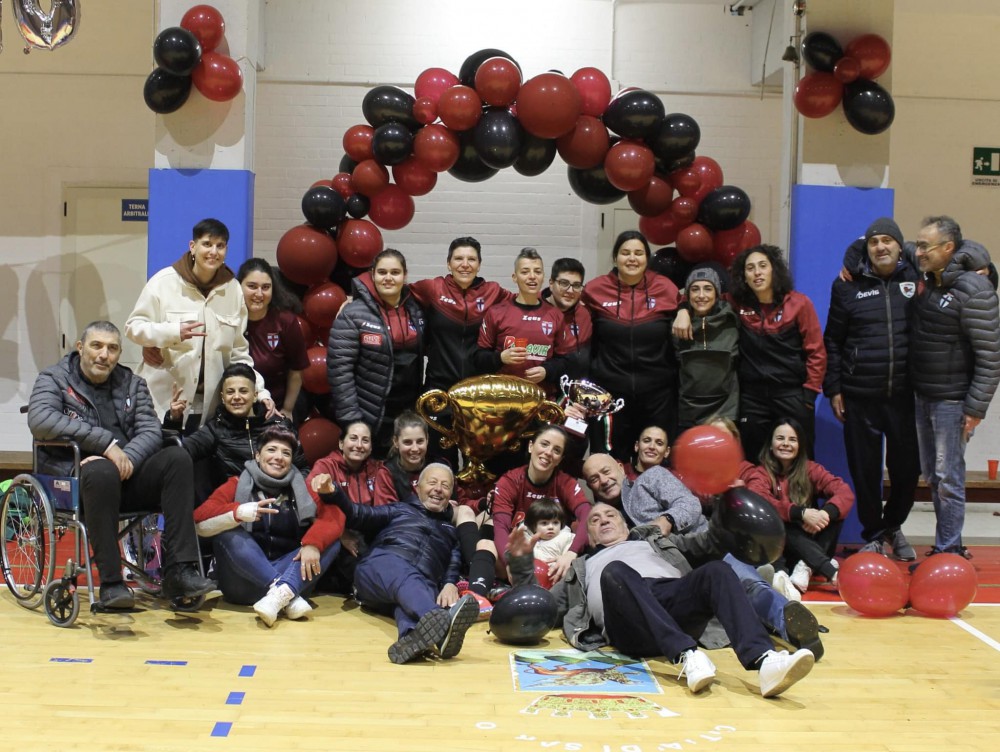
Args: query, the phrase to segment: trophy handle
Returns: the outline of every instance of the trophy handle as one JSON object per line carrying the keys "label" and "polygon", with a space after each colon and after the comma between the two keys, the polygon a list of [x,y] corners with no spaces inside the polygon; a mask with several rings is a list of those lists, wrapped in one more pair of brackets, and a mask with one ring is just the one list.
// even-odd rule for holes
{"label": "trophy handle", "polygon": [[442,448],[449,448],[457,445],[457,435],[453,429],[443,425],[431,415],[443,412],[450,404],[450,399],[446,391],[435,389],[427,392],[420,396],[415,405],[416,410],[431,428],[441,433],[443,437],[440,441]]}
{"label": "trophy handle", "polygon": [[571,379],[568,374],[563,374],[560,378],[559,382],[561,387],[564,392],[566,392],[571,381]]}
{"label": "trophy handle", "polygon": [[565,417],[564,411],[554,402],[547,400],[541,403],[536,414],[537,418],[546,423],[557,424],[561,423]]}
{"label": "trophy handle", "polygon": [[625,400],[622,398],[618,398],[613,404],[613,409],[609,413],[614,413],[619,411],[623,408],[625,404]]}

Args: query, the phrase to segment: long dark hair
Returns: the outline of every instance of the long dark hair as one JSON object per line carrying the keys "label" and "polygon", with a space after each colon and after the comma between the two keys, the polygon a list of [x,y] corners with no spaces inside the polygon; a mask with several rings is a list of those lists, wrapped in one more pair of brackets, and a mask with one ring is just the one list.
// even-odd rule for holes
{"label": "long dark hair", "polygon": [[734,259],[730,271],[731,294],[736,303],[743,306],[755,307],[759,304],[755,294],[747,283],[745,269],[748,257],[754,253],[761,253],[767,257],[772,267],[772,287],[773,301],[776,305],[781,302],[787,294],[794,289],[792,277],[781,249],[773,245],[761,244],[745,250]]}
{"label": "long dark hair", "polygon": [[[799,507],[811,507],[814,495],[814,489],[808,477],[808,454],[802,442],[804,431],[800,423],[792,417],[781,417],[771,425],[766,444],[762,447],[759,459],[761,465],[767,472],[773,493],[777,494],[782,477],[788,479],[788,500]],[[799,441],[799,451],[786,472],[771,450],[774,433],[781,425],[787,425],[794,431]]]}
{"label": "long dark hair", "polygon": [[242,283],[246,276],[253,272],[259,272],[265,274],[270,278],[272,286],[272,299],[270,305],[280,311],[289,310],[297,313],[302,311],[300,300],[284,286],[279,275],[275,273],[273,267],[264,258],[252,257],[243,262],[236,273],[237,281]]}

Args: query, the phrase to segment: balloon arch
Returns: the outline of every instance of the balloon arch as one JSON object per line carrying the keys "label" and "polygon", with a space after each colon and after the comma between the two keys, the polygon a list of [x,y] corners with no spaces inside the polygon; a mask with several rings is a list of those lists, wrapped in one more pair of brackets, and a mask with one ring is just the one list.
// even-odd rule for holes
{"label": "balloon arch", "polygon": [[307,391],[326,393],[325,337],[343,301],[350,277],[368,266],[383,246],[382,231],[406,227],[415,213],[414,197],[429,194],[443,171],[465,182],[482,182],[508,167],[527,177],[542,174],[559,154],[567,165],[569,185],[582,200],[603,206],[625,197],[640,218],[639,227],[653,245],[677,245],[656,251],[652,265],[682,285],[691,264],[712,260],[727,267],[739,252],[761,242],[760,230],[748,219],[752,203],[744,190],[724,183],[722,167],[713,159],[695,154],[701,135],[697,122],[687,114],[667,113],[661,100],[649,91],[628,87],[613,97],[609,79],[597,68],[583,67],[568,77],[553,70],[523,81],[519,64],[501,49],[483,49],[466,58],[457,76],[442,68],[427,68],[416,79],[413,96],[395,86],[376,86],[365,94],[361,108],[366,122],[348,128],[343,137],[345,155],[336,176],[315,182],[301,198],[305,222],[286,231],[277,245],[277,263],[284,278],[304,287],[301,324],[308,342],[318,343],[309,353],[313,364],[304,376]]}

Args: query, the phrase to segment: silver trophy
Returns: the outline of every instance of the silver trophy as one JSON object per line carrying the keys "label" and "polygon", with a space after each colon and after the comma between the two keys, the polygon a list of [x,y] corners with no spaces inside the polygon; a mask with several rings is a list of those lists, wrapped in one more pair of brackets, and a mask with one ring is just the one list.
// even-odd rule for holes
{"label": "silver trophy", "polygon": [[[566,399],[570,402],[577,404],[584,408],[588,419],[607,416],[621,410],[625,406],[622,398],[614,399],[606,389],[588,380],[571,380],[568,375],[563,375],[560,380],[560,386]],[[580,437],[586,435],[587,421],[572,417],[567,417],[564,423],[564,429]]]}

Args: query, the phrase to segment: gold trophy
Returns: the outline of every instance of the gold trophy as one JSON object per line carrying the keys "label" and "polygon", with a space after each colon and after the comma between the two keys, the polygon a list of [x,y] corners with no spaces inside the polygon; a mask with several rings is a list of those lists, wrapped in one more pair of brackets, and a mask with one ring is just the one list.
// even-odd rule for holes
{"label": "gold trophy", "polygon": [[[416,409],[431,427],[444,435],[439,441],[443,448],[458,446],[465,459],[464,467],[456,476],[456,480],[468,485],[481,485],[493,481],[496,476],[487,470],[483,462],[502,452],[519,450],[522,439],[531,437],[535,432],[526,430],[535,419],[555,423],[565,417],[560,407],[546,398],[545,391],[539,386],[521,378],[505,375],[486,375],[466,379],[455,384],[447,392],[437,389],[426,392],[417,400]],[[452,425],[449,429],[431,416],[451,408]]]}

